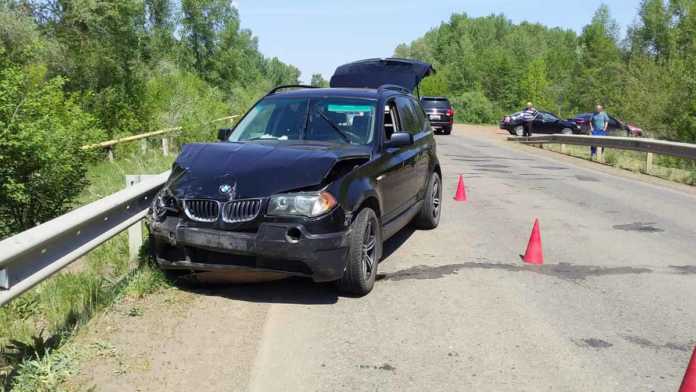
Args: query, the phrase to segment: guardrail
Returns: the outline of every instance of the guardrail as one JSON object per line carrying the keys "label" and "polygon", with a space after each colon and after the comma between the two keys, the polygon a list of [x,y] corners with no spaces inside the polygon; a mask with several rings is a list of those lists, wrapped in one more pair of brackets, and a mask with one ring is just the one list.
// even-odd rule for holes
{"label": "guardrail", "polygon": [[148,178],[125,189],[99,200],[76,209],[64,215],[1,241],[0,248],[0,307],[54,274],[114,236],[139,222],[144,217],[153,198],[166,181],[169,171]]}
{"label": "guardrail", "polygon": [[647,152],[645,169],[647,173],[652,170],[653,154],[657,154],[696,160],[696,144],[692,144],[651,139],[624,137],[594,136],[582,135],[567,135],[555,134],[553,135],[545,135],[525,137],[509,137],[508,140],[515,141],[525,144],[539,145],[548,144],[561,144],[561,153],[565,153],[565,145],[571,145],[592,146],[617,149],[643,152]]}
{"label": "guardrail", "polygon": [[[151,137],[168,134],[174,132],[182,130],[184,127],[174,127],[145,133],[106,141],[94,144],[87,145],[80,147],[84,150],[99,148],[107,148],[109,160],[113,160],[113,147],[118,144],[140,140],[143,140]],[[162,151],[166,157],[169,153],[169,139],[166,137],[162,137]],[[233,115],[212,120],[204,124],[211,124],[216,122],[229,121],[240,116],[238,115]]]}

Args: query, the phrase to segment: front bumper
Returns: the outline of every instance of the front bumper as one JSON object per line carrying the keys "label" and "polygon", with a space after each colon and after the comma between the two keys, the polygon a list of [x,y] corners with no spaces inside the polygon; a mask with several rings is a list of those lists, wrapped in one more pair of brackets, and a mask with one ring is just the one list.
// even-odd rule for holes
{"label": "front bumper", "polygon": [[198,271],[233,270],[251,270],[283,272],[293,275],[310,277],[317,282],[333,281],[341,278],[345,269],[350,230],[325,234],[311,234],[304,225],[295,223],[261,223],[256,232],[238,232],[188,226],[176,217],[168,217],[162,221],[150,221],[149,226],[153,241],[153,249],[158,265],[164,269],[178,269]]}

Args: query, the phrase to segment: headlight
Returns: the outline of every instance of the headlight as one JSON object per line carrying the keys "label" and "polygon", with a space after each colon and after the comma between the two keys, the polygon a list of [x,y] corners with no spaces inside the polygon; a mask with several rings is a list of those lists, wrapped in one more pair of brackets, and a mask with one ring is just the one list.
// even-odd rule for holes
{"label": "headlight", "polygon": [[329,192],[319,192],[317,193],[302,193],[282,194],[271,197],[267,211],[267,215],[286,216],[298,216],[317,217],[331,210],[337,203],[334,197]]}
{"label": "headlight", "polygon": [[165,188],[156,195],[153,201],[152,207],[152,211],[153,215],[157,218],[161,218],[169,211],[178,212],[176,200]]}

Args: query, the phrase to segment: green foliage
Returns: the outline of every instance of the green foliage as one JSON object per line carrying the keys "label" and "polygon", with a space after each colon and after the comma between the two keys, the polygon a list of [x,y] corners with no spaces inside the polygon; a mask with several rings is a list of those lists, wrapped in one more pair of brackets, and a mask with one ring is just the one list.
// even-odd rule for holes
{"label": "green foliage", "polygon": [[581,33],[524,22],[515,24],[502,15],[472,18],[464,14],[453,14],[449,20],[409,44],[399,44],[395,50],[395,56],[418,59],[433,63],[439,73],[423,82],[424,95],[445,95],[452,98],[460,121],[495,122],[500,114],[518,111],[523,103],[531,100],[538,108],[553,111],[564,117],[591,110],[600,102],[615,116],[642,127],[650,136],[690,142],[696,142],[696,0],[642,0],[635,23],[629,27],[626,39],[621,39],[619,26],[612,17],[608,6],[601,5]]}
{"label": "green foliage", "polygon": [[455,97],[451,100],[454,107],[458,108],[458,109],[455,115],[458,121],[468,123],[481,124],[490,123],[496,120],[499,114],[495,109],[492,103],[488,100],[484,94],[479,91],[474,91],[472,92],[467,92]]}
{"label": "green foliage", "polygon": [[310,85],[316,87],[321,87],[326,88],[324,87],[329,87],[329,83],[328,81],[324,79],[322,75],[317,73],[312,75]]}
{"label": "green foliage", "polygon": [[81,146],[99,140],[104,137],[102,132],[97,128],[93,117],[81,110],[74,100],[64,94],[62,90],[64,80],[59,77],[44,81],[42,69],[28,69],[23,72],[19,68],[11,67],[0,71],[0,216],[3,226],[11,231],[24,230],[64,212],[68,209],[70,201],[79,194],[86,184],[84,175],[90,155]]}

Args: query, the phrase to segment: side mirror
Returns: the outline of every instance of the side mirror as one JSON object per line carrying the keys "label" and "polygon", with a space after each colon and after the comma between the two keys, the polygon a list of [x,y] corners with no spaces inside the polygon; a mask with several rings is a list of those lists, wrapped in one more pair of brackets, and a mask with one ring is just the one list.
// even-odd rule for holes
{"label": "side mirror", "polygon": [[222,129],[218,129],[218,133],[217,137],[219,141],[227,141],[232,133],[233,129],[234,128],[220,128]]}
{"label": "side mirror", "polygon": [[387,148],[395,148],[407,146],[411,145],[414,143],[412,134],[405,132],[397,132],[392,134],[391,138],[385,142],[384,146]]}

